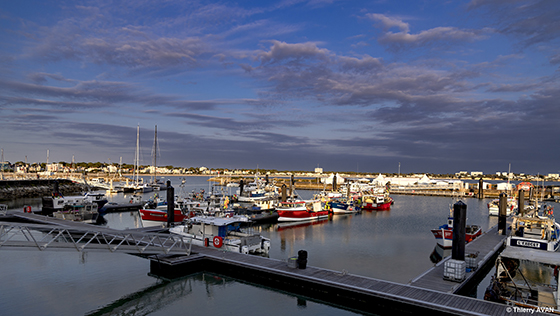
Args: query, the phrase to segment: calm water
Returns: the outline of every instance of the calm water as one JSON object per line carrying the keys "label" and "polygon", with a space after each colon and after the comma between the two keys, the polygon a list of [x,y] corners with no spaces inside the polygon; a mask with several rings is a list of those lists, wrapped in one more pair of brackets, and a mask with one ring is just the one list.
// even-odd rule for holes
{"label": "calm water", "polygon": [[[2,314],[49,315],[122,314],[124,310],[135,315],[166,315],[184,313],[236,314],[261,315],[265,310],[268,315],[301,314],[339,315],[354,313],[299,297],[209,274],[199,274],[166,284],[148,275],[150,261],[125,254],[88,252],[84,254],[76,252],[25,250],[4,250],[0,249],[0,273],[3,281],[0,285],[0,303]],[[298,250],[307,249],[309,265],[402,283],[406,283],[433,266],[430,256],[435,247],[435,240],[429,230],[445,223],[450,205],[455,202],[450,198],[394,195],[395,203],[389,212],[365,212],[360,214],[334,216],[333,220],[293,226],[272,225],[256,226],[263,234],[271,239],[270,258],[283,259],[297,255]],[[467,223],[478,224],[485,230],[497,223],[497,217],[488,217],[486,205],[490,199],[481,200],[469,198],[462,201],[467,204]],[[137,212],[106,214],[107,226],[118,229],[139,227]],[[206,177],[188,177],[184,191],[209,189]],[[9,201],[10,209],[20,210],[24,204],[32,205],[33,209],[40,209],[40,199]],[[121,194],[108,195],[109,200],[119,202],[126,201],[131,197]],[[180,191],[181,177],[171,177],[177,195]],[[313,193],[309,191],[298,191],[303,198],[309,198]],[[476,296],[482,297],[485,287],[482,283]],[[154,194],[145,194],[146,199]]]}

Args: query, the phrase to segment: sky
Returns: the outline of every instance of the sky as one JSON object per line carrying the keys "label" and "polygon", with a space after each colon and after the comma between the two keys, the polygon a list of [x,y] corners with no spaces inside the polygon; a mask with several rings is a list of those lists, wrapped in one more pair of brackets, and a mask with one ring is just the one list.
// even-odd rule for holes
{"label": "sky", "polygon": [[505,172],[536,174],[560,173],[560,0],[383,1],[303,0],[249,1],[129,0],[60,1],[24,0],[0,2],[0,144],[6,161],[47,162],[69,162],[83,162],[134,163],[137,133],[140,128],[140,164],[151,165],[156,125],[158,138],[157,162],[159,166],[293,170],[348,171],[370,173],[453,173],[461,171]]}

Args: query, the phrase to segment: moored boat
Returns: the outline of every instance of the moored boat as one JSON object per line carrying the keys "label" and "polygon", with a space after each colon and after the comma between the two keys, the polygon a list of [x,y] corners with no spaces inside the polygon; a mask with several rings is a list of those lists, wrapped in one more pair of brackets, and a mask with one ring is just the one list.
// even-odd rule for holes
{"label": "moored boat", "polygon": [[[549,313],[560,314],[560,302],[558,272],[558,254],[534,249],[525,249],[517,247],[506,246],[505,250],[500,254],[496,261],[495,270],[495,274],[485,292],[484,299],[490,301],[499,302],[523,308],[531,312],[538,311]],[[515,307],[511,310],[516,311]]]}
{"label": "moored boat", "polygon": [[514,216],[511,227],[511,233],[507,238],[506,243],[508,246],[528,248],[538,249],[553,252],[557,251],[560,246],[560,224],[557,223],[554,218],[552,207],[548,206],[549,207],[544,207],[543,214],[539,215],[538,211],[534,210],[527,213],[528,214]]}
{"label": "moored boat", "polygon": [[360,210],[353,202],[354,201],[340,200],[337,199],[326,202],[327,206],[328,204],[328,209],[332,210],[333,214],[348,214],[355,213]]}
{"label": "moored boat", "polygon": [[212,247],[218,249],[242,253],[246,254],[253,253],[268,253],[270,249],[270,240],[256,233],[251,232],[249,228],[242,229],[240,224],[246,224],[251,221],[247,217],[241,216],[224,217],[206,216],[198,216],[190,219],[184,224],[170,228],[170,233],[181,235],[192,239],[192,243],[199,246]]}
{"label": "moored boat", "polygon": [[[167,210],[161,209],[139,209],[139,211],[143,227],[162,226],[162,227],[167,224],[168,218]],[[196,213],[192,211],[183,211],[179,208],[174,208],[174,223],[180,223],[186,220],[190,217],[196,216]]]}
{"label": "moored boat", "polygon": [[[431,230],[436,240],[437,244],[445,249],[452,247],[453,239],[453,209],[451,208],[447,223],[443,225],[436,229]],[[480,226],[476,225],[465,225],[465,242],[468,243],[478,237],[482,234],[482,230]]]}
{"label": "moored boat", "polygon": [[293,200],[291,201],[281,202],[276,210],[279,216],[278,218],[278,222],[300,221],[310,221],[324,218],[328,218],[329,215],[333,213],[323,208],[321,202],[318,200],[307,201],[301,200]]}
{"label": "moored boat", "polygon": [[[514,197],[510,197],[507,199],[506,210],[506,216],[509,216],[517,211],[517,201]],[[490,216],[498,216],[499,214],[499,199],[493,199],[492,201],[487,204],[488,210]]]}
{"label": "moored boat", "polygon": [[393,204],[393,200],[388,194],[382,193],[376,193],[372,194],[366,194],[362,195],[361,200],[361,208],[364,210],[377,210],[379,211],[390,210],[391,205]]}

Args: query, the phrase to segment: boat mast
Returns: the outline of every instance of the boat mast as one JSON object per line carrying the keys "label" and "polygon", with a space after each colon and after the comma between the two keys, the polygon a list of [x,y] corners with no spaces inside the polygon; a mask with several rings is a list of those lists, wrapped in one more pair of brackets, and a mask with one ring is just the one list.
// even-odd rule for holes
{"label": "boat mast", "polygon": [[156,183],[157,181],[157,125],[155,125],[155,130],[154,143],[152,153],[153,159],[152,164],[153,162],[153,168],[152,183]]}
{"label": "boat mast", "polygon": [[139,157],[139,125],[138,123],[137,130],[137,140],[136,144],[135,163],[135,174],[134,176],[136,184],[138,185],[138,175]]}

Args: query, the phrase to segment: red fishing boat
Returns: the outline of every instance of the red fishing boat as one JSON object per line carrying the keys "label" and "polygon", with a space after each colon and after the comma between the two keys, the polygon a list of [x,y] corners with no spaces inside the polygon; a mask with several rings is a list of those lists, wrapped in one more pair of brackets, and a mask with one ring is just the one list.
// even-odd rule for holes
{"label": "red fishing boat", "polygon": [[[445,249],[452,247],[453,237],[453,211],[451,208],[447,224],[443,225],[436,229],[431,230],[438,244]],[[481,226],[476,225],[466,225],[465,241],[467,244],[482,234]]]}
{"label": "red fishing boat", "polygon": [[362,210],[389,210],[394,201],[387,193],[374,193],[372,194],[363,194],[361,198],[362,204],[361,206]]}
{"label": "red fishing boat", "polygon": [[280,205],[276,209],[279,216],[278,219],[279,222],[302,221],[307,221],[316,220],[326,218],[333,212],[323,209],[321,201],[317,200],[311,201],[295,200],[297,201],[293,201],[281,202]]}
{"label": "red fishing boat", "polygon": [[[143,227],[158,226],[164,226],[167,222],[167,210],[159,209],[140,209],[139,211],[140,213]],[[180,223],[187,219],[187,218],[196,216],[196,213],[194,211],[184,212],[178,208],[174,208],[174,223]]]}

